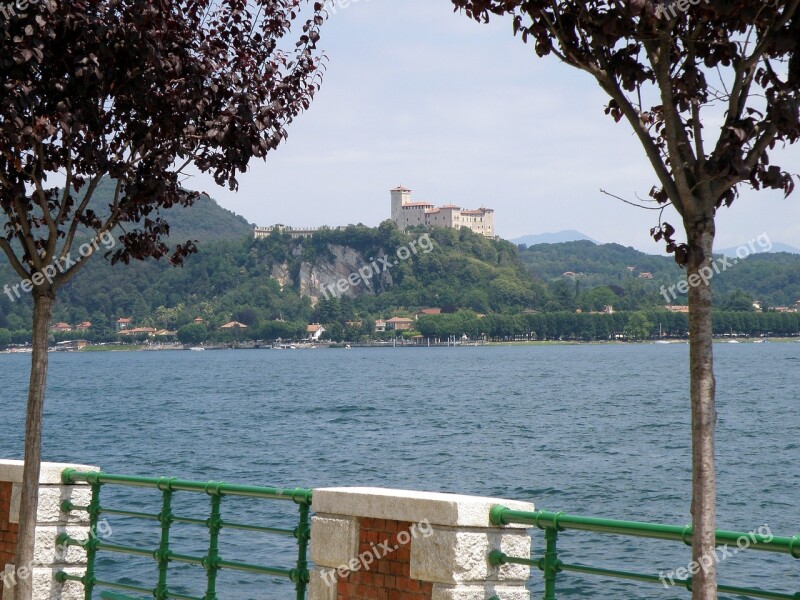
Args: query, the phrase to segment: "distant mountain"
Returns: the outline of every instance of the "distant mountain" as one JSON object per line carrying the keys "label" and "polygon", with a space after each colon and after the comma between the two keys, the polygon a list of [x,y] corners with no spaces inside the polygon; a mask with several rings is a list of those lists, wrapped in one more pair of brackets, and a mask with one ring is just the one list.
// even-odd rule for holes
{"label": "distant mountain", "polygon": [[564,230],[564,231],[536,234],[532,234],[509,240],[516,245],[524,244],[530,246],[540,244],[549,244],[580,241],[589,241],[595,244],[599,244],[599,242],[575,230]]}
{"label": "distant mountain", "polygon": [[[800,254],[800,249],[783,243],[773,242],[768,253],[778,253],[783,252],[791,254]],[[738,248],[743,246],[737,246],[718,250],[714,250],[716,254],[720,254],[731,257],[735,257]],[[755,253],[765,253],[765,251],[760,247],[758,243],[754,243]],[[750,246],[747,244],[742,245],[750,251]],[[769,244],[765,244],[766,247]]]}

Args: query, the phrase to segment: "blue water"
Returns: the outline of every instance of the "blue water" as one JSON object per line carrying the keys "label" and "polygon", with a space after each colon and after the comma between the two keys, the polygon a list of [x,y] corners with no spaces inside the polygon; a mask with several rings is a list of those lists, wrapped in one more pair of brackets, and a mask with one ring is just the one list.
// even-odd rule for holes
{"label": "blue water", "polygon": [[[51,355],[44,435],[44,459],[95,464],[110,472],[295,487],[368,485],[484,495],[533,501],[540,508],[590,515],[684,524],[690,520],[690,439],[686,344],[666,345],[586,345],[409,349],[91,353]],[[799,505],[800,344],[717,344],[719,528],[747,531],[766,525],[777,535],[800,534]],[[690,558],[687,546],[567,532],[559,538],[563,561],[654,573],[686,566]],[[800,591],[800,560],[751,551],[721,563],[721,582],[791,592]],[[0,370],[3,410],[0,422],[0,457],[21,457],[29,355],[1,355]],[[563,573],[559,580],[559,598],[689,598],[686,591]],[[291,546],[225,531],[225,558],[268,562]],[[264,578],[225,573],[220,598],[288,597],[292,589],[284,584],[280,594],[265,593]],[[294,519],[293,506],[226,500],[226,510],[239,511],[235,520]],[[153,576],[153,562],[111,558],[101,560],[98,573],[107,578]],[[111,517],[115,542],[157,544],[157,531]],[[103,503],[125,502],[158,512],[158,497],[107,488]],[[175,566],[183,590],[202,595],[202,570]],[[176,533],[188,550],[203,554],[203,541],[187,528]],[[186,509],[206,510],[207,500],[186,498]],[[542,592],[538,570],[530,580],[535,597]],[[533,553],[541,554],[542,538],[535,531]]]}

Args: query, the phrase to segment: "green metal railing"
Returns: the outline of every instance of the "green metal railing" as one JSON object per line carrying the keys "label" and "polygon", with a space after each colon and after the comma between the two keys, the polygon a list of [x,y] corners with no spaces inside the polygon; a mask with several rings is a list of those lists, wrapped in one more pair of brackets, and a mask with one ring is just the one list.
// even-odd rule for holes
{"label": "green metal railing", "polygon": [[[310,509],[313,491],[306,489],[286,489],[183,480],[174,478],[153,478],[113,475],[100,472],[83,472],[67,469],[62,474],[63,482],[72,484],[85,482],[91,486],[91,500],[89,506],[77,506],[66,500],[62,505],[63,512],[83,511],[88,513],[90,532],[95,532],[100,514],[156,521],[160,524],[160,542],[157,548],[140,548],[110,543],[91,535],[87,540],[75,539],[64,533],[59,535],[57,542],[60,546],[79,546],[85,548],[87,555],[87,566],[84,576],[71,575],[62,571],[55,576],[59,582],[76,581],[84,584],[85,600],[91,600],[94,589],[98,586],[145,594],[159,600],[174,598],[180,600],[217,600],[217,574],[222,569],[226,569],[285,578],[295,583],[296,600],[304,600],[309,577],[307,554],[310,535]],[[296,537],[298,550],[294,568],[280,568],[225,560],[220,556],[219,547],[220,532],[224,529],[232,529]],[[222,518],[221,500],[226,496],[291,501],[299,506],[299,519],[297,528],[287,529],[229,522]],[[158,562],[158,581],[153,589],[96,578],[95,572],[96,555],[99,550],[127,555],[151,558]],[[155,489],[162,493],[161,511],[156,514],[108,508],[100,504],[100,490],[103,485],[116,485]],[[169,566],[171,562],[202,566],[206,572],[206,592],[202,598],[176,593],[168,587]],[[208,548],[205,556],[194,556],[176,553],[170,549],[170,528],[173,523],[191,524],[208,528]],[[207,519],[190,518],[172,514],[172,503],[175,492],[201,493],[210,496],[210,513]],[[111,592],[104,592],[101,597],[113,600],[125,600],[128,596]]]}
{"label": "green metal railing", "polygon": [[[537,560],[509,556],[498,550],[490,551],[489,562],[496,566],[504,564],[516,564],[536,567],[543,572],[544,584],[544,600],[556,600],[556,583],[558,574],[565,571],[672,586],[680,586],[692,590],[692,577],[683,579],[575,564],[569,564],[559,560],[557,544],[559,532],[574,530],[682,542],[688,545],[692,544],[692,526],[676,526],[642,522],[605,519],[570,515],[545,511],[517,511],[498,505],[490,510],[490,520],[494,525],[521,524],[532,525],[544,530],[545,548],[542,558]],[[718,545],[737,544],[743,537],[750,541],[748,549],[787,554],[795,558],[800,558],[800,535],[789,537],[766,536],[761,534],[716,530],[716,541]],[[718,585],[719,592],[773,600],[800,600],[800,592],[790,594],[726,585]],[[500,600],[495,596],[491,600]]]}

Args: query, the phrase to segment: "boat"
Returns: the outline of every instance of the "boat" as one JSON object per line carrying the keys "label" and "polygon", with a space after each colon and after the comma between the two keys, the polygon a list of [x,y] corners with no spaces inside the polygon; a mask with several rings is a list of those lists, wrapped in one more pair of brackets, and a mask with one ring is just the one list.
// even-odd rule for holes
{"label": "boat", "polygon": [[201,347],[191,347],[190,350],[193,351],[205,351],[205,348]]}

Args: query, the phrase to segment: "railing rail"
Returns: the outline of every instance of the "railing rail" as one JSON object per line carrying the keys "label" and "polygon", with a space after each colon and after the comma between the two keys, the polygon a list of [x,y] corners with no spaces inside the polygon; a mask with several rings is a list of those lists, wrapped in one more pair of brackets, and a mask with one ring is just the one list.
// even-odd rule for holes
{"label": "railing rail", "polygon": [[[510,556],[498,550],[490,551],[489,562],[494,565],[517,564],[536,567],[544,573],[544,600],[556,600],[556,583],[558,574],[565,571],[651,583],[659,583],[667,586],[692,588],[692,577],[678,578],[566,563],[559,559],[557,543],[559,533],[570,530],[683,542],[690,546],[692,542],[692,525],[678,526],[644,522],[617,520],[570,515],[559,512],[540,511],[530,512],[513,510],[496,504],[490,511],[490,521],[496,525],[519,524],[532,525],[544,530],[545,548],[543,558],[531,559]],[[800,536],[782,537],[754,532],[747,533],[723,530],[716,530],[717,545],[737,544],[746,538],[748,549],[785,554],[800,560]],[[718,585],[719,592],[772,600],[800,600],[800,592],[792,594],[736,586]],[[496,597],[490,600],[500,600]]]}
{"label": "railing rail", "polygon": [[[67,534],[59,535],[57,542],[60,546],[79,546],[85,548],[87,555],[87,566],[84,576],[71,575],[62,571],[55,576],[59,582],[76,581],[83,583],[86,600],[91,600],[95,587],[105,587],[152,596],[157,600],[172,598],[180,600],[217,600],[217,575],[220,569],[226,569],[285,578],[295,583],[296,600],[304,600],[309,579],[308,558],[308,544],[310,536],[310,509],[313,491],[301,488],[287,489],[230,484],[219,482],[202,482],[171,478],[154,478],[116,475],[99,472],[83,472],[67,469],[61,476],[65,483],[89,483],[92,493],[89,506],[78,506],[66,500],[62,505],[63,512],[82,511],[88,513],[90,531],[95,531],[101,514],[157,521],[160,525],[160,541],[157,548],[142,548],[110,543],[92,536],[85,540],[74,539]],[[296,537],[297,543],[297,556],[293,568],[266,566],[226,560],[220,556],[219,547],[220,534],[223,529],[235,529]],[[236,523],[222,519],[222,499],[227,496],[234,496],[273,500],[291,501],[299,507],[298,527],[291,529]],[[96,578],[95,567],[97,551],[104,551],[154,559],[158,564],[158,580],[154,589]],[[161,511],[157,514],[109,508],[100,504],[100,490],[103,485],[131,486],[159,490],[162,495]],[[176,593],[168,587],[169,566],[170,562],[200,565],[206,570],[206,592],[202,598]],[[176,553],[170,549],[170,531],[173,522],[202,526],[208,529],[208,549],[204,557]],[[207,520],[176,515],[171,511],[174,492],[204,493],[210,497],[210,511]],[[109,598],[127,598],[121,594],[105,592],[100,597]]]}

